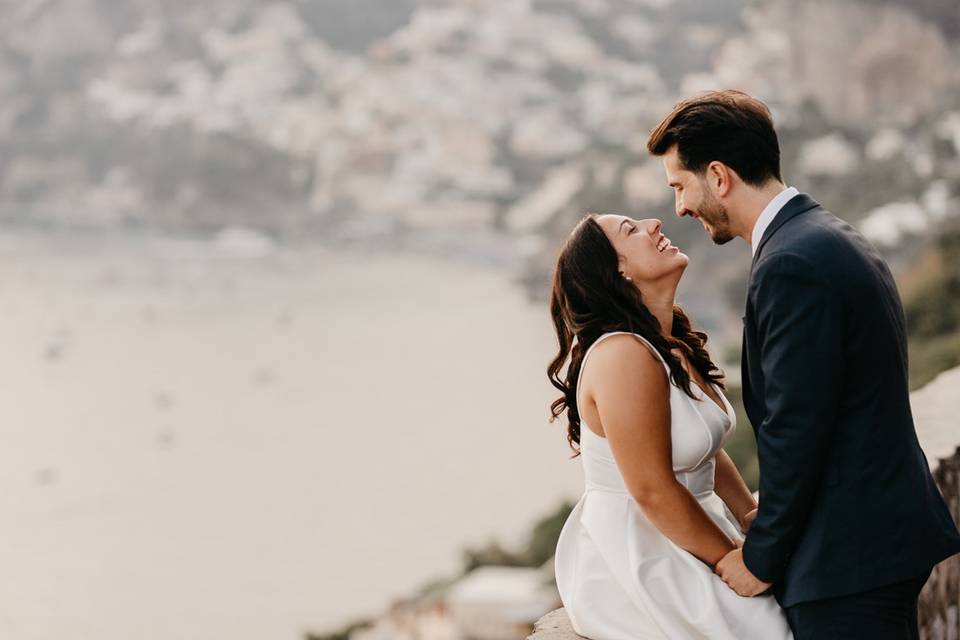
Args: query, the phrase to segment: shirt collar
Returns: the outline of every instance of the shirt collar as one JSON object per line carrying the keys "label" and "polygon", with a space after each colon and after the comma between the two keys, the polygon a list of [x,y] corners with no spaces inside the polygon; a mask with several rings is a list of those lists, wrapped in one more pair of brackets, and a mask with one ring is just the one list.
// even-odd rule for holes
{"label": "shirt collar", "polygon": [[756,222],[751,235],[751,250],[754,255],[766,229],[767,229],[778,213],[786,204],[790,200],[800,192],[794,187],[788,187],[783,190],[770,201],[761,213]]}

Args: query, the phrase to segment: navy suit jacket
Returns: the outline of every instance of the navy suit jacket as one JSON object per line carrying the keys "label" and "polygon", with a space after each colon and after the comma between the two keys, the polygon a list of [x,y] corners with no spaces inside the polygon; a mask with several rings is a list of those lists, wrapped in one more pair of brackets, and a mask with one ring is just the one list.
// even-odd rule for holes
{"label": "navy suit jacket", "polygon": [[756,433],[760,473],[758,514],[741,549],[746,567],[762,581],[774,583],[774,594],[782,606],[856,593],[917,576],[960,549],[960,534],[934,481],[915,433],[909,398],[905,319],[894,279],[876,250],[860,233],[801,192],[785,205],[762,235],[753,260],[747,296],[742,359],[744,405]]}

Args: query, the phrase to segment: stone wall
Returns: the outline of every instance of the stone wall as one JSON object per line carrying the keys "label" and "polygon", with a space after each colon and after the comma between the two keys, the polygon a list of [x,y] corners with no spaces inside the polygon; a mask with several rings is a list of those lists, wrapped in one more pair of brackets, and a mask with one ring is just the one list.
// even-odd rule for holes
{"label": "stone wall", "polygon": [[[911,400],[919,439],[926,454],[936,481],[947,502],[955,521],[960,522],[960,425],[960,367],[944,373],[922,389],[912,394]],[[935,567],[920,596],[919,603],[920,640],[960,640],[960,555],[955,555]]]}
{"label": "stone wall", "polygon": [[[955,555],[934,568],[930,578],[920,595],[919,604],[920,636],[921,640],[958,640],[960,636],[960,620],[958,620],[958,607],[960,607],[960,555]],[[942,460],[935,477],[949,505],[955,521],[960,521],[960,450],[957,450],[952,457]]]}
{"label": "stone wall", "polygon": [[[942,374],[924,388],[913,393],[911,397],[918,437],[930,464],[931,469],[956,521],[960,522],[960,420],[960,367]],[[920,640],[960,640],[960,555],[956,555],[936,566],[919,597]],[[580,637],[573,631],[563,610],[558,609],[540,619],[528,640],[574,640]]]}

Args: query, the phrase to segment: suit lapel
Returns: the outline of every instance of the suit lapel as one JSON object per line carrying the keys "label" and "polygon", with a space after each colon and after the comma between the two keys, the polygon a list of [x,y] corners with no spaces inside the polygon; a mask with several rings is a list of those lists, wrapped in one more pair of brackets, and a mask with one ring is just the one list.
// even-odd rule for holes
{"label": "suit lapel", "polygon": [[778,213],[764,232],[760,240],[751,265],[751,273],[761,254],[762,249],[767,242],[786,222],[800,214],[820,206],[819,204],[808,195],[804,193],[800,193],[788,201]]}
{"label": "suit lapel", "polygon": [[[750,277],[752,282],[753,269],[758,261],[765,245],[769,240],[786,222],[799,215],[821,206],[805,193],[800,193],[792,198],[784,205],[764,232],[760,240],[752,261]],[[754,404],[754,396],[752,384],[758,380],[751,380],[750,371],[751,359],[749,355],[747,325],[750,319],[744,314],[741,359],[741,385],[744,406],[756,434],[763,419],[762,408]],[[762,383],[762,372],[758,372],[760,385]],[[756,344],[751,352],[756,353]]]}

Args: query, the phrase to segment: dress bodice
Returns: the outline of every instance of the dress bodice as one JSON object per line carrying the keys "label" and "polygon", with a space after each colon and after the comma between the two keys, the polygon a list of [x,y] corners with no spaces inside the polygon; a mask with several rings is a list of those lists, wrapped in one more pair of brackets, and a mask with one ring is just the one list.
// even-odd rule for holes
{"label": "dress bodice", "polygon": [[[695,400],[670,381],[670,398],[672,465],[676,479],[697,497],[711,493],[714,488],[714,456],[729,440],[736,428],[736,417],[732,407],[718,387],[714,387],[725,406],[724,411],[691,379],[691,387],[699,398]],[[578,403],[578,412],[581,417],[581,452],[587,490],[628,492],[606,439],[592,431],[584,419]],[[608,336],[620,334],[633,335],[644,343],[662,363],[669,378],[670,368],[653,346],[641,335],[628,332],[609,332],[600,336],[585,353],[580,368],[581,376],[591,350]]]}

